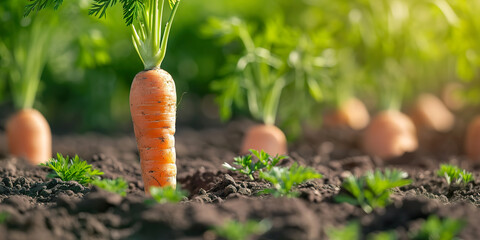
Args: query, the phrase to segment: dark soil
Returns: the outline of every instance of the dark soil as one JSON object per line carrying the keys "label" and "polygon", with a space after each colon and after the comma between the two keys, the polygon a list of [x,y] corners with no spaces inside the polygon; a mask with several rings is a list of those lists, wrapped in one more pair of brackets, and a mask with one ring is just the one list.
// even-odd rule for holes
{"label": "dark soil", "polygon": [[[254,239],[326,239],[325,230],[333,226],[342,226],[355,219],[361,224],[363,235],[386,230],[395,230],[400,239],[408,239],[408,232],[418,228],[425,219],[432,215],[466,220],[467,224],[460,234],[461,239],[480,239],[480,209],[480,181],[469,183],[466,187],[448,186],[442,178],[435,176],[440,163],[453,163],[474,172],[476,178],[480,179],[478,172],[479,166],[472,165],[460,154],[461,144],[458,134],[432,134],[427,138],[436,145],[423,145],[422,150],[386,162],[366,155],[359,149],[359,133],[340,129],[333,130],[311,131],[290,147],[290,158],[282,161],[281,165],[288,166],[295,162],[312,167],[323,174],[324,178],[303,184],[296,189],[300,194],[298,198],[279,198],[256,194],[271,185],[259,180],[253,181],[242,175],[221,168],[223,162],[231,162],[238,154],[240,142],[244,131],[252,122],[234,122],[221,129],[211,129],[199,131],[180,129],[176,135],[178,178],[179,185],[190,192],[189,198],[177,204],[146,204],[136,146],[133,136],[106,136],[95,134],[54,136],[54,151],[72,156],[77,154],[105,173],[104,178],[123,177],[130,184],[125,198],[96,188],[85,187],[75,182],[65,182],[58,179],[46,179],[47,169],[39,166],[31,166],[18,159],[7,156],[2,132],[0,140],[0,213],[6,212],[8,216],[0,226],[0,239],[217,239],[210,229],[230,219],[245,221],[249,219],[268,219],[272,224],[272,229]],[[370,170],[387,167],[404,169],[414,179],[412,184],[396,190],[388,207],[366,215],[361,208],[344,203],[336,203],[332,198],[339,192],[342,179],[350,174],[360,175]]]}

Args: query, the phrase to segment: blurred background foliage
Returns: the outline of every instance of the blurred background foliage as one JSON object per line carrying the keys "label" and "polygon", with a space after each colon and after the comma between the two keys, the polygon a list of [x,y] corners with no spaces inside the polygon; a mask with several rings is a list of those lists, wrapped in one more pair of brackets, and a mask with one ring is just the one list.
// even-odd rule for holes
{"label": "blurred background foliage", "polygon": [[[243,52],[239,41],[226,41],[208,34],[212,18],[223,19],[239,18],[247,24],[252,37],[263,35],[270,41],[289,45],[289,49],[272,49],[272,53],[286,63],[291,70],[286,76],[292,84],[285,86],[278,113],[279,125],[296,130],[302,121],[318,122],[324,108],[337,106],[348,97],[356,96],[365,101],[372,111],[387,108],[398,108],[421,92],[439,93],[447,82],[460,82],[463,90],[462,96],[474,106],[480,104],[480,17],[480,0],[297,0],[211,0],[207,2],[198,0],[182,0],[170,37],[166,58],[162,67],[171,73],[177,83],[178,107],[178,123],[195,127],[218,123],[222,106],[231,111],[223,117],[249,115],[243,104],[232,104],[215,107],[214,100],[222,104],[225,89],[218,86],[228,75],[229,64],[234,56],[238,56]],[[34,106],[46,116],[54,131],[100,131],[111,132],[131,130],[128,97],[131,82],[136,73],[142,70],[142,65],[131,42],[130,29],[123,24],[120,5],[108,12],[107,18],[97,19],[88,15],[89,0],[70,0],[64,2],[56,14],[45,12],[49,16],[58,15],[59,20],[49,25],[54,28],[48,49],[49,53]],[[0,4],[0,42],[9,42],[20,29],[30,27],[31,20],[22,18],[23,7],[27,1],[3,0]],[[2,123],[13,112],[12,91],[7,80],[11,67],[0,53],[0,110]],[[284,31],[272,31],[274,27]]]}

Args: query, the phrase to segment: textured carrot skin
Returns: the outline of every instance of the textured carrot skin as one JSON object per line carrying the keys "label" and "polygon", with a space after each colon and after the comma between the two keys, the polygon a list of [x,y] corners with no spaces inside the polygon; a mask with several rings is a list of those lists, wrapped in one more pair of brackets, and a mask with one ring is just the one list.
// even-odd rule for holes
{"label": "textured carrot skin", "polygon": [[23,109],[18,112],[9,119],[6,126],[7,137],[9,153],[14,156],[25,158],[31,163],[36,165],[48,161],[52,156],[52,142],[51,131],[48,122],[41,113],[34,109]]}
{"label": "textured carrot skin", "polygon": [[138,149],[140,154],[142,177],[144,182],[145,192],[148,193],[151,186],[176,186],[176,157],[174,140],[176,111],[176,95],[175,84],[169,73],[161,69],[153,69],[138,73],[135,77],[132,83],[130,93],[130,107]]}

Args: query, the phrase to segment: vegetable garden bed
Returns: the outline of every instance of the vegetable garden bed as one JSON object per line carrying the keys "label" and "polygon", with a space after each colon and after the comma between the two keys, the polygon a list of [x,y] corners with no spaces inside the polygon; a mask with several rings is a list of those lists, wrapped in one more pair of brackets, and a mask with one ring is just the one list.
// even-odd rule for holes
{"label": "vegetable garden bed", "polygon": [[[356,221],[360,224],[362,236],[382,231],[395,230],[398,239],[409,239],[430,216],[465,220],[466,224],[458,236],[463,239],[480,239],[480,228],[477,223],[480,219],[480,188],[477,181],[468,183],[464,188],[448,186],[445,180],[435,174],[441,163],[452,163],[471,171],[478,170],[479,166],[470,165],[459,153],[461,143],[454,134],[438,138],[436,151],[432,152],[426,147],[415,153],[411,153],[387,162],[363,154],[358,145],[358,133],[344,130],[324,130],[310,133],[290,148],[289,158],[281,161],[279,166],[289,166],[296,162],[304,166],[310,166],[323,175],[321,179],[310,181],[297,187],[300,194],[297,198],[276,197],[256,194],[271,185],[267,182],[229,171],[222,167],[223,162],[232,163],[234,157],[238,155],[240,143],[246,128],[254,123],[241,121],[231,123],[222,129],[192,130],[180,128],[176,136],[178,184],[191,194],[178,204],[146,204],[137,149],[133,135],[109,137],[95,134],[54,136],[53,151],[72,156],[76,154],[104,173],[103,177],[113,179],[121,176],[129,183],[126,198],[97,188],[85,187],[73,181],[65,182],[56,178],[47,180],[48,168],[28,165],[21,160],[8,157],[4,148],[0,150],[0,177],[0,239],[219,239],[212,230],[214,226],[220,226],[230,219],[241,221],[267,219],[272,226],[267,232],[252,239],[327,239],[327,230]],[[395,189],[390,206],[367,214],[359,207],[344,203],[338,203],[333,199],[339,193],[342,182],[350,173],[358,176],[370,170],[387,168],[400,168],[408,173],[413,182],[409,185]],[[476,172],[473,177],[480,177]]]}

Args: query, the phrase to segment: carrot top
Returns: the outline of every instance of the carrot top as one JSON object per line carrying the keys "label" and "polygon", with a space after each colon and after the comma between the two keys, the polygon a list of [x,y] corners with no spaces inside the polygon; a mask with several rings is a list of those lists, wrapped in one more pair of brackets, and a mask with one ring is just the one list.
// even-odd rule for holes
{"label": "carrot top", "polygon": [[[88,14],[100,17],[104,17],[108,8],[112,7],[119,2],[123,5],[123,17],[127,26],[132,26],[132,37],[135,48],[141,59],[144,64],[145,70],[159,68],[165,56],[168,38],[172,23],[179,4],[181,0],[167,0],[171,10],[170,15],[163,30],[163,35],[161,30],[163,10],[165,4],[165,0],[93,0],[93,3]],[[37,11],[52,6],[57,10],[63,2],[63,0],[30,0],[30,2],[25,8],[25,16],[29,15],[32,11]]]}

